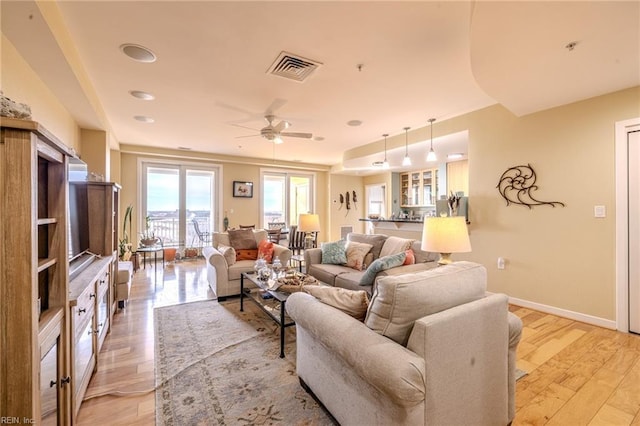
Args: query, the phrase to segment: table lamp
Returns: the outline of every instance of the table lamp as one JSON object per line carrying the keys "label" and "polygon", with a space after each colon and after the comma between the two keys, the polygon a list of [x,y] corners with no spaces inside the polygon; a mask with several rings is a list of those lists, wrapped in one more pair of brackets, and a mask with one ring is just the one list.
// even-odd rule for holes
{"label": "table lamp", "polygon": [[302,232],[306,232],[305,239],[305,243],[304,245],[305,249],[313,248],[313,239],[314,241],[313,232],[320,232],[319,216],[316,214],[300,214],[298,218],[298,229]]}
{"label": "table lamp", "polygon": [[443,265],[451,263],[451,253],[470,252],[471,247],[466,223],[464,216],[455,216],[453,217],[428,217],[424,222],[421,247],[422,250],[440,253],[441,257],[437,264]]}

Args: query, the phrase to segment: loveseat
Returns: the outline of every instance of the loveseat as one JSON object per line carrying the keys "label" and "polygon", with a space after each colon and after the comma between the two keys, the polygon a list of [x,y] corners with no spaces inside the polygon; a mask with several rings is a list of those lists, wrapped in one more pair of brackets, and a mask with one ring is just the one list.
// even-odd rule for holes
{"label": "loveseat", "polygon": [[417,273],[380,277],[362,322],[352,316],[303,292],[293,293],[287,301],[286,309],[296,324],[296,370],[302,385],[316,396],[340,424],[346,425],[505,425],[513,421],[515,410],[515,371],[516,349],[521,335],[522,321],[508,311],[507,297],[502,294],[486,294],[486,269],[481,265],[470,262],[458,262]]}
{"label": "loveseat", "polygon": [[[323,244],[321,248],[308,249],[304,251],[304,256],[307,274],[311,275],[320,281],[329,285],[354,290],[366,290],[371,296],[374,282],[384,276],[398,275],[427,270],[436,267],[439,254],[421,250],[421,242],[413,240],[389,236],[381,234],[371,234],[349,233],[345,241],[346,257],[349,263],[334,262],[323,257],[327,244],[336,244],[337,242]],[[380,260],[404,252],[410,248],[415,262],[407,264],[385,268],[381,266],[379,272],[375,272],[370,283],[362,283],[363,278],[369,269],[381,264]],[[351,261],[348,255],[349,249],[354,243],[359,247],[363,247],[364,255],[362,262]]]}
{"label": "loveseat", "polygon": [[[242,258],[237,255],[246,249],[235,249],[228,233],[213,232],[212,237],[212,246],[205,246],[202,251],[206,261],[208,284],[219,299],[240,294],[240,283],[241,273],[254,270],[255,258]],[[270,243],[273,248],[273,259],[279,258],[282,265],[288,265],[292,253],[288,248],[274,243]],[[249,233],[255,241],[255,246],[259,246],[261,242],[267,241],[267,230],[244,230],[239,232]]]}

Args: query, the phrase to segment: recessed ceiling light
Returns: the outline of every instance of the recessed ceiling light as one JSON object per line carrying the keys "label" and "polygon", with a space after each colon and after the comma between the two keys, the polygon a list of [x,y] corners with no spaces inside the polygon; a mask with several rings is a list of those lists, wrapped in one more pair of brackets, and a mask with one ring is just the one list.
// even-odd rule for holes
{"label": "recessed ceiling light", "polygon": [[347,122],[347,125],[354,127],[359,126],[363,123],[362,122],[361,120],[351,120]]}
{"label": "recessed ceiling light", "polygon": [[127,44],[120,45],[120,48],[124,54],[137,61],[146,63],[150,63],[155,62],[157,58],[155,54],[150,50],[142,46],[134,44]]}
{"label": "recessed ceiling light", "polygon": [[464,154],[460,153],[452,153],[447,155],[447,158],[451,160],[463,158]]}
{"label": "recessed ceiling light", "polygon": [[141,122],[148,123],[152,123],[156,121],[152,118],[147,116],[143,116],[137,115],[138,116],[134,116],[134,119]]}
{"label": "recessed ceiling light", "polygon": [[376,161],[372,163],[373,168],[374,167],[378,167],[382,168],[384,164],[383,161]]}
{"label": "recessed ceiling light", "polygon": [[154,100],[155,96],[147,92],[136,90],[132,90],[128,92],[130,93],[130,95],[138,99],[145,100]]}

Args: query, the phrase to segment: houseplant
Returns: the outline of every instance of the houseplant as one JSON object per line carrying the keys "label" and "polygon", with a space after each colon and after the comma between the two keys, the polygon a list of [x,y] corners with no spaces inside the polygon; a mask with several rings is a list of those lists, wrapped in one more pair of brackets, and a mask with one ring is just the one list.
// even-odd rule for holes
{"label": "houseplant", "polygon": [[157,244],[159,240],[156,236],[154,232],[150,230],[150,224],[151,220],[150,216],[145,216],[145,231],[141,235],[140,244],[145,247],[151,247]]}
{"label": "houseplant", "polygon": [[121,260],[126,261],[130,259],[132,253],[131,249],[132,245],[129,239],[129,232],[131,231],[132,211],[133,207],[134,206],[130,205],[126,208],[123,220],[123,228],[122,239],[119,240],[119,254]]}

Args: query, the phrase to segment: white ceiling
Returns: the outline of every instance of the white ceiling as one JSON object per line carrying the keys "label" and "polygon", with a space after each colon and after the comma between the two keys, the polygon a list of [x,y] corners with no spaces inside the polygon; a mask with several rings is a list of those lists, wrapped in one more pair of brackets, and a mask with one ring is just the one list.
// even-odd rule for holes
{"label": "white ceiling", "polygon": [[[256,1],[67,1],[56,3],[72,44],[67,42],[52,25],[50,2],[42,15],[33,1],[2,1],[2,31],[84,128],[110,129],[121,144],[175,148],[186,147],[196,151],[271,159],[274,155],[273,145],[260,137],[245,137],[266,124],[261,117],[268,112],[293,124],[287,131],[312,133],[324,140],[285,139],[284,144],[275,146],[275,156],[281,160],[333,165],[341,163],[344,151],[380,140],[388,132],[398,148],[389,152],[400,160],[404,154],[404,127],[423,128],[431,116],[440,121],[499,102],[518,116],[640,84],[640,3],[636,1],[616,2],[476,2]],[[301,83],[266,73],[282,50],[323,63],[310,78]],[[124,43],[135,43],[151,49],[159,59],[153,63],[138,63],[125,56],[118,47]],[[151,92],[157,99],[145,102],[130,96],[130,89]],[[355,170],[368,166],[374,156],[346,162]],[[136,115],[153,116],[155,123],[142,123],[132,119]],[[410,151],[417,153],[416,141],[410,136]],[[346,124],[351,120],[363,121],[355,128]],[[574,40],[577,44],[572,51],[564,47]],[[420,149],[426,151],[429,142],[423,142]]]}

